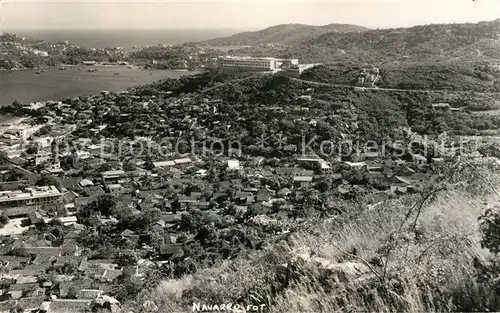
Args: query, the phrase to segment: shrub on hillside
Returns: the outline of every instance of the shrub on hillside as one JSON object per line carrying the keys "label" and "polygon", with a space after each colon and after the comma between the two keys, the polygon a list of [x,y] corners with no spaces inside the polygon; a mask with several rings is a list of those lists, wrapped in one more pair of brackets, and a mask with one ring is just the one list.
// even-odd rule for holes
{"label": "shrub on hillside", "polygon": [[493,297],[497,300],[494,305],[494,310],[500,310],[500,301],[498,300],[500,295],[500,258],[499,254],[500,250],[500,207],[495,207],[495,208],[487,210],[479,219],[483,236],[481,243],[481,247],[488,249],[493,254],[489,260],[485,262],[482,262],[476,259],[474,264],[478,271],[478,281],[490,290]]}
{"label": "shrub on hillside", "polygon": [[3,212],[0,216],[0,228],[4,227],[5,225],[9,223],[9,219],[7,215],[4,213]]}
{"label": "shrub on hillside", "polygon": [[481,246],[487,249],[494,254],[498,254],[500,251],[500,206],[492,209],[488,209],[480,218],[481,229],[483,233],[483,238],[481,242]]}

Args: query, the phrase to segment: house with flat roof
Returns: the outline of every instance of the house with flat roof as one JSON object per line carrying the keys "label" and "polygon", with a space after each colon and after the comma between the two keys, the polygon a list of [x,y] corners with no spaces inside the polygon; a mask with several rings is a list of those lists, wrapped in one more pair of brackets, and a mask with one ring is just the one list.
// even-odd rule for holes
{"label": "house with flat roof", "polygon": [[433,109],[447,110],[451,108],[450,104],[448,103],[434,103],[431,105]]}
{"label": "house with flat roof", "polygon": [[110,171],[106,171],[101,173],[102,178],[105,180],[116,180],[124,178],[128,177],[127,176],[126,172],[122,170],[112,170]]}
{"label": "house with flat roof", "polygon": [[191,164],[192,162],[193,161],[189,158],[178,158],[180,159],[161,161],[153,162],[154,167],[159,168],[179,167],[180,167]]}
{"label": "house with flat roof", "polygon": [[35,164],[36,166],[41,165],[45,163],[50,162],[52,159],[52,154],[49,152],[45,151],[41,151],[35,155]]}
{"label": "house with flat roof", "polygon": [[49,312],[54,313],[59,313],[80,312],[85,312],[90,309],[90,307],[92,300],[88,299],[55,299],[50,302]]}
{"label": "house with flat roof", "polygon": [[153,162],[154,167],[156,168],[160,168],[165,167],[163,168],[171,167],[175,166],[175,162],[173,161],[159,161],[157,162]]}
{"label": "house with flat roof", "polygon": [[120,184],[111,184],[107,185],[108,192],[114,195],[118,195],[122,193],[124,191],[124,187]]}
{"label": "house with flat roof", "polygon": [[180,159],[175,159],[174,161],[175,165],[180,166],[188,165],[192,163],[192,160],[189,158],[182,158]]}
{"label": "house with flat roof", "polygon": [[293,179],[295,185],[301,188],[305,188],[309,187],[313,179],[313,177],[309,176],[295,176]]}
{"label": "house with flat roof", "polygon": [[99,297],[103,294],[103,290],[93,289],[82,289],[77,292],[77,298],[80,299],[95,299]]}
{"label": "house with flat roof", "polygon": [[346,161],[345,164],[351,168],[360,169],[366,167],[367,167],[367,163],[363,162],[352,162]]}
{"label": "house with flat roof", "polygon": [[0,191],[0,208],[9,208],[21,206],[31,206],[55,203],[60,202],[62,198],[62,193],[54,186],[42,186],[40,187],[35,187],[27,188],[24,190],[4,191]]}
{"label": "house with flat roof", "polygon": [[233,171],[237,171],[242,169],[242,168],[239,161],[237,160],[228,160],[227,162],[227,166],[228,170]]}

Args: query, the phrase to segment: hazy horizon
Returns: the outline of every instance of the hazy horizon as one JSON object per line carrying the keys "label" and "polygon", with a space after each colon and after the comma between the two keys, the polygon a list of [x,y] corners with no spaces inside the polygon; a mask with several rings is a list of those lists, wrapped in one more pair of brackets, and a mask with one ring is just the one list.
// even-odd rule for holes
{"label": "hazy horizon", "polygon": [[235,29],[210,29],[207,28],[203,29],[31,29],[5,30],[5,33],[13,33],[19,36],[52,43],[63,42],[67,41],[82,47],[93,48],[98,48],[119,47],[128,49],[136,47],[149,46],[160,44],[169,44],[176,45],[188,42],[197,42],[216,38],[229,36],[242,31]]}
{"label": "hazy horizon", "polygon": [[[266,25],[259,27],[244,28],[240,27],[162,27],[140,28],[132,28],[128,27],[120,28],[6,28],[0,29],[0,33],[2,32],[28,31],[32,32],[41,31],[115,31],[138,31],[171,30],[178,31],[185,30],[190,31],[215,30],[234,31],[235,34],[240,32],[253,31],[258,31],[275,26],[282,25],[300,24],[302,25],[315,26],[319,27],[334,24],[349,24],[351,23],[335,23],[335,22],[324,24],[317,24],[319,25],[311,24],[291,22],[287,23]],[[452,22],[448,23],[444,22],[440,23],[438,22],[422,24],[417,24],[405,26],[367,27],[369,26],[358,24],[350,24],[353,25],[364,27],[371,30],[397,28],[409,28],[417,26],[433,25],[438,24],[463,24],[470,23],[474,24],[484,22],[491,22],[500,19],[500,17],[494,19],[486,20],[482,20],[471,22]]]}
{"label": "hazy horizon", "polygon": [[334,22],[323,24],[311,24],[294,22],[266,25],[259,27],[253,27],[249,28],[241,27],[189,27],[162,27],[140,28],[123,27],[123,28],[71,28],[4,28],[0,30],[6,32],[19,30],[24,31],[76,31],[125,31],[129,30],[132,31],[139,30],[137,31],[158,30],[194,30],[198,31],[205,30],[229,30],[241,32],[248,31],[256,31],[279,25],[288,25],[297,24],[320,27],[335,24],[347,24],[359,26],[374,30],[379,29],[402,28],[409,28],[417,26],[421,26],[437,24],[464,24],[469,23],[474,24],[484,22],[491,22],[500,19],[500,17],[488,20],[480,20],[472,22],[452,22],[448,23],[444,22],[439,22],[420,24],[416,24],[405,26],[369,27],[365,25],[348,23],[338,23]]}
{"label": "hazy horizon", "polygon": [[352,24],[374,29],[379,28],[395,28],[429,24],[454,23],[474,23],[494,20],[500,18],[500,0],[494,0],[326,0],[322,1],[278,0],[271,1],[257,0],[198,2],[191,0],[173,2],[168,0],[148,2],[137,2],[125,0],[100,2],[96,1],[63,1],[55,2],[43,0],[22,1],[5,0],[0,5],[1,15],[0,26],[1,30],[73,29],[77,30],[94,29],[198,29],[255,30],[281,24],[305,24],[309,25]]}

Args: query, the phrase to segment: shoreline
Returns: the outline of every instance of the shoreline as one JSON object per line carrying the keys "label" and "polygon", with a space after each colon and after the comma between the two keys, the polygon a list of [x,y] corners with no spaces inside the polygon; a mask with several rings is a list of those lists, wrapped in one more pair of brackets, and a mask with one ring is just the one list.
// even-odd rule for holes
{"label": "shoreline", "polygon": [[20,71],[35,70],[41,70],[53,68],[54,67],[41,67],[39,68],[22,68],[8,69],[0,68],[0,72],[16,72]]}
{"label": "shoreline", "polygon": [[[129,86],[125,86],[124,88],[110,91],[117,93],[122,91],[126,91],[130,88],[138,87],[153,83],[167,78],[174,79],[178,79],[182,77],[196,75],[204,72],[204,70],[198,70],[160,69],[153,68],[151,69],[145,69],[135,66],[131,69],[127,69],[126,66],[120,65],[100,65],[97,67],[110,69],[119,68],[126,71],[155,72],[157,73],[155,79],[149,82],[141,82],[137,81],[136,83]],[[41,103],[53,101],[60,101],[64,98],[78,97],[83,95],[90,96],[94,96],[107,89],[103,85],[102,89],[89,92],[77,92],[61,97],[45,97],[41,100],[37,100],[36,96],[25,99],[16,99],[20,102],[26,104],[37,102],[41,102]],[[83,69],[80,75],[78,70],[75,74],[71,73],[67,74],[71,76],[77,76],[82,75],[82,77],[87,77],[87,79],[94,79],[87,76],[87,73],[83,74],[83,72],[86,67],[72,65],[70,70],[75,70],[75,67]],[[0,103],[0,108],[10,105],[13,102],[5,101],[5,103]],[[56,73],[55,69],[45,74],[53,75]],[[15,72],[21,73],[27,69],[20,69]],[[29,71],[28,73],[21,75],[30,75]],[[88,66],[88,68],[95,68],[92,66]],[[168,73],[172,74],[171,77]],[[164,75],[161,73],[167,73]],[[143,76],[147,74],[142,74]]]}
{"label": "shoreline", "polygon": [[72,64],[59,64],[61,65],[46,67],[26,68],[20,68],[10,69],[0,68],[0,72],[15,72],[19,71],[38,70],[42,70],[51,69],[55,68],[58,69],[62,67],[70,68],[83,67],[99,67],[110,66],[108,67],[114,66],[118,67],[133,66],[140,68],[140,66],[138,66],[131,64],[127,65],[123,65],[115,64],[117,65],[111,64],[102,64],[90,65],[80,64],[76,65]]}
{"label": "shoreline", "polygon": [[61,65],[47,67],[27,68],[20,68],[10,69],[0,68],[0,72],[14,72],[34,70],[60,69],[61,67],[68,68],[82,68],[82,69],[86,68],[107,67],[111,68],[112,67],[123,68],[134,67],[131,69],[152,70],[167,70],[174,71],[191,72],[202,71],[205,69],[179,69],[177,68],[165,69],[153,67],[145,68],[146,65],[138,64],[98,64],[92,65],[80,64],[76,65],[72,64],[59,64]]}
{"label": "shoreline", "polygon": [[0,113],[0,127],[6,126],[7,125],[11,125],[18,124],[22,122],[30,119],[30,117],[24,116],[25,117],[15,116],[10,114],[6,114]]}

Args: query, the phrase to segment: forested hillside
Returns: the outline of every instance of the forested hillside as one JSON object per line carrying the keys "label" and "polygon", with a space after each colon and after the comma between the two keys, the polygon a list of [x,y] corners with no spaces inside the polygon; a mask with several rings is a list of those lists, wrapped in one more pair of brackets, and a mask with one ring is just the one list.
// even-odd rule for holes
{"label": "forested hillside", "polygon": [[[493,61],[487,62],[429,62],[425,63],[409,62],[388,63],[380,65],[379,70],[379,79],[375,82],[374,86],[382,88],[434,90],[454,90],[484,92],[500,92],[500,68],[497,63]],[[306,71],[302,74],[302,78],[313,81],[356,86],[361,73],[365,69],[370,69],[373,67],[346,63],[335,64],[319,66]]]}
{"label": "forested hillside", "polygon": [[332,24],[321,26],[313,26],[301,24],[284,24],[270,27],[259,31],[239,33],[229,37],[219,38],[214,39],[203,42],[205,44],[215,46],[227,46],[250,45],[268,44],[281,45],[289,45],[301,43],[312,39],[327,33],[332,32],[344,33],[345,32],[357,32],[367,30],[364,27],[355,25],[345,24]]}
{"label": "forested hillside", "polygon": [[261,46],[232,51],[236,54],[246,54],[259,56],[270,55],[277,57],[293,57],[298,58],[303,62],[355,62],[380,63],[398,61],[411,61],[424,62],[454,59],[468,62],[471,58],[480,60],[492,58],[496,59],[500,58],[500,19],[474,24],[440,24],[417,26],[409,28],[383,29],[343,32],[339,31],[327,32],[318,36],[308,34],[279,47]]}
{"label": "forested hillside", "polygon": [[459,50],[477,52],[477,54],[489,57],[498,57],[500,33],[500,19],[493,21],[474,24],[442,24],[418,26],[407,28],[373,30],[357,33],[327,33],[317,38],[313,38],[305,43],[309,45],[316,45],[348,51],[361,50],[379,58],[400,57],[412,59],[418,59],[422,57],[439,59],[444,56],[456,57]]}

